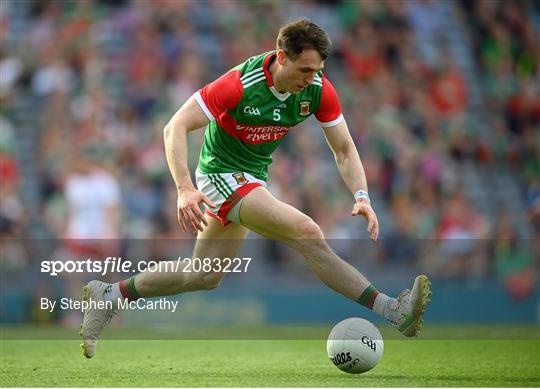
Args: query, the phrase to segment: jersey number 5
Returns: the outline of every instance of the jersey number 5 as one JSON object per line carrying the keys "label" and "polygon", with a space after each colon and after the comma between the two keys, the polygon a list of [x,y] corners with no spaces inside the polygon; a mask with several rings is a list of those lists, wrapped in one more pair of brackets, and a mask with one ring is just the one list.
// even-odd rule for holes
{"label": "jersey number 5", "polygon": [[275,110],[274,108],[273,115],[273,120],[275,121],[279,121],[281,119],[280,110],[281,109],[277,108]]}

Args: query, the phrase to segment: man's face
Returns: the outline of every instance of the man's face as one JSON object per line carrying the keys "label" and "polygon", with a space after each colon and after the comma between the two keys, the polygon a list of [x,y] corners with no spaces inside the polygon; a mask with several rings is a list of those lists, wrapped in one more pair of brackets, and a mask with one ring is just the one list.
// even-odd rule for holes
{"label": "man's face", "polygon": [[283,50],[278,50],[278,63],[282,66],[282,70],[280,73],[280,84],[288,93],[297,94],[314,81],[315,74],[324,68],[324,62],[319,53],[313,49],[304,49],[300,55],[292,61]]}

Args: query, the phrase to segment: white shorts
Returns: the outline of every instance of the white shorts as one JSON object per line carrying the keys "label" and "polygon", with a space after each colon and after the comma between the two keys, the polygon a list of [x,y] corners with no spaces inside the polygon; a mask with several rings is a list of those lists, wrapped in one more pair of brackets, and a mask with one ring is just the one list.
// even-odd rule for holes
{"label": "white shorts", "polygon": [[225,226],[232,222],[240,223],[239,214],[242,201],[245,196],[258,186],[266,187],[266,182],[256,178],[249,174],[244,172],[225,173],[203,174],[197,168],[196,173],[196,182],[198,190],[205,194],[216,206],[215,209],[205,205],[207,213],[211,216],[216,218]]}

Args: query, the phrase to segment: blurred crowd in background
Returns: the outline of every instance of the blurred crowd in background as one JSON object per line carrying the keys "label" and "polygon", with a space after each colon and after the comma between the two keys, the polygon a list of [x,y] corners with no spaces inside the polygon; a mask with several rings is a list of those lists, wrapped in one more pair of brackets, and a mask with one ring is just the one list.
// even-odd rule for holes
{"label": "blurred crowd in background", "polygon": [[[343,111],[367,172],[373,205],[381,221],[381,239],[376,260],[379,267],[398,263],[422,267],[439,277],[499,277],[515,297],[529,295],[536,282],[540,234],[540,68],[539,63],[540,9],[535,1],[478,0],[448,1],[423,0],[295,1],[65,0],[5,0],[0,4],[0,126],[1,231],[4,237],[109,238],[189,238],[179,230],[176,213],[176,192],[165,162],[162,131],[169,118],[199,88],[252,55],[274,49],[278,26],[294,17],[308,17],[326,29],[334,44],[324,71],[340,95]],[[330,239],[367,239],[363,220],[349,217],[353,199],[342,182],[317,121],[310,121],[291,131],[275,154],[268,187],[277,197],[311,215]],[[190,134],[190,165],[195,169],[203,132]],[[426,241],[438,242],[435,249],[423,250]],[[273,258],[279,266],[279,249]]]}

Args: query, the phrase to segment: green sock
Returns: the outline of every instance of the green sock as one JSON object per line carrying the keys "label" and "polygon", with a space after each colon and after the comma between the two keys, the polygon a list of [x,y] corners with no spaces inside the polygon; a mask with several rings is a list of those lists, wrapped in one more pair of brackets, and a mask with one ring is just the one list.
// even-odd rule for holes
{"label": "green sock", "polygon": [[357,302],[362,305],[366,306],[367,308],[372,309],[376,298],[379,293],[376,288],[375,288],[371,285],[369,285],[363,292],[361,296],[358,298]]}
{"label": "green sock", "polygon": [[135,276],[133,276],[125,280],[121,281],[120,280],[119,286],[120,292],[122,296],[130,301],[137,300],[141,297],[137,291],[135,287]]}

